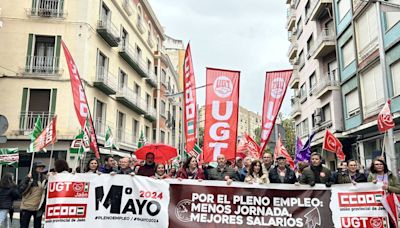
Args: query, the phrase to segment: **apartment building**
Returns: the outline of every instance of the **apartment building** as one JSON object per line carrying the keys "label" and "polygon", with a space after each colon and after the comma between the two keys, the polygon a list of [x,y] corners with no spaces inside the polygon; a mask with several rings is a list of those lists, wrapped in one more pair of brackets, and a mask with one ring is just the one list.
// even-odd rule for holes
{"label": "apartment building", "polygon": [[312,132],[316,132],[312,145],[312,150],[320,152],[326,160],[326,164],[333,170],[336,166],[336,159],[334,153],[325,153],[322,149],[323,138],[326,129],[329,129],[337,138],[342,138],[343,124],[339,74],[335,48],[336,44],[335,37],[335,27],[333,13],[332,0],[285,0],[288,6],[286,27],[288,32],[288,40],[291,42],[288,50],[288,57],[289,61],[293,66],[293,75],[289,84],[289,88],[294,90],[294,96],[291,100],[292,107],[291,116],[295,122],[296,135],[298,136],[305,142]]}
{"label": "apartment building", "polygon": [[[339,72],[341,83],[341,98],[343,102],[343,108],[344,134],[352,140],[351,156],[360,160],[363,165],[369,167],[374,157],[381,155],[384,138],[377,130],[377,115],[384,105],[384,77],[386,77],[389,97],[392,101],[391,110],[395,117],[396,125],[394,132],[394,139],[386,139],[386,144],[391,140],[395,140],[395,148],[397,160],[389,156],[385,157],[389,163],[396,162],[399,168],[400,144],[399,118],[400,114],[400,44],[400,12],[377,12],[375,4],[360,0],[333,0],[334,15],[335,21]],[[379,55],[379,32],[383,32],[383,44],[386,63],[385,67],[387,74],[383,76]],[[399,0],[387,1],[399,5]],[[382,19],[379,27],[378,17]]]}
{"label": "apartment building", "polygon": [[[149,142],[161,142],[177,146],[178,142],[180,108],[173,102],[166,98],[165,94],[176,92],[178,87],[177,73],[163,49],[164,33],[161,25],[147,0],[111,0],[91,1],[69,0],[32,0],[17,3],[7,0],[0,2],[2,27],[0,29],[0,91],[1,89],[0,113],[8,118],[9,126],[6,135],[9,141],[1,147],[18,147],[20,151],[20,177],[28,171],[31,155],[24,153],[30,142],[30,135],[36,120],[40,115],[43,127],[57,114],[57,142],[54,146],[54,158],[67,159],[70,164],[74,164],[74,160],[70,158],[68,150],[72,139],[79,133],[80,127],[74,109],[68,70],[60,42],[64,41],[72,54],[81,76],[94,122],[100,150],[103,155],[110,154],[109,150],[103,149],[105,130],[110,126],[120,150],[110,152],[115,155],[128,156],[137,149],[138,139],[142,130]],[[49,163],[49,154],[37,153],[35,157]]]}

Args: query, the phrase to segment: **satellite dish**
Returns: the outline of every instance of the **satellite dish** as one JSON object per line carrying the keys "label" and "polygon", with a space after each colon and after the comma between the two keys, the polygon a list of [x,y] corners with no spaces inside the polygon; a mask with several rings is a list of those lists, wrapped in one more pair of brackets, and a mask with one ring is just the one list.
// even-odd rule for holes
{"label": "satellite dish", "polygon": [[7,131],[9,124],[8,126],[8,121],[6,117],[2,115],[0,115],[0,135],[2,135]]}

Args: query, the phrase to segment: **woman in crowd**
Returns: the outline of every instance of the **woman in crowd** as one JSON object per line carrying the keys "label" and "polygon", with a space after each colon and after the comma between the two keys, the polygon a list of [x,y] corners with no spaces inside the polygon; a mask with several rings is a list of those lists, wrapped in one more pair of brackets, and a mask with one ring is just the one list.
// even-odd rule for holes
{"label": "woman in crowd", "polygon": [[347,169],[337,173],[337,183],[339,184],[350,183],[357,184],[355,183],[367,182],[367,178],[364,173],[360,172],[357,170],[358,166],[357,162],[353,159],[351,159],[347,161]]}
{"label": "woman in crowd", "polygon": [[164,164],[156,164],[155,169],[155,173],[153,177],[155,179],[165,179],[169,178],[168,173],[167,175],[166,170]]}
{"label": "woman in crowd", "polygon": [[194,157],[190,157],[179,170],[177,174],[177,178],[184,179],[196,179],[201,181],[202,180],[205,178],[203,169],[199,167],[197,159]]}
{"label": "woman in crowd", "polygon": [[381,158],[377,158],[373,160],[373,161],[370,168],[370,172],[368,178],[368,182],[378,183],[383,183],[382,189],[392,193],[400,194],[400,186],[396,176],[390,171],[388,169],[387,165],[383,159]]}
{"label": "woman in crowd", "polygon": [[251,184],[256,183],[263,184],[267,184],[270,182],[267,174],[264,174],[262,169],[262,165],[260,160],[253,160],[251,164],[247,175],[244,180],[247,183]]}
{"label": "woman in crowd", "polygon": [[304,161],[301,161],[297,163],[297,167],[298,167],[296,174],[296,178],[299,179],[301,176],[305,168],[307,168],[309,166],[308,162]]}
{"label": "woman in crowd", "polygon": [[11,173],[7,173],[1,178],[0,185],[0,227],[8,227],[8,222],[7,213],[8,215],[10,209],[12,209],[13,201],[19,198],[19,196],[18,189],[16,184],[13,180],[13,176]]}
{"label": "woman in crowd", "polygon": [[56,160],[54,164],[55,168],[54,168],[56,173],[69,173],[69,168],[68,163],[64,160]]}
{"label": "woman in crowd", "polygon": [[86,173],[100,173],[98,172],[99,166],[99,165],[98,161],[94,158],[93,158],[89,160],[86,166]]}
{"label": "woman in crowd", "polygon": [[176,169],[173,165],[170,169],[168,174],[170,178],[175,178],[177,174],[177,173]]}

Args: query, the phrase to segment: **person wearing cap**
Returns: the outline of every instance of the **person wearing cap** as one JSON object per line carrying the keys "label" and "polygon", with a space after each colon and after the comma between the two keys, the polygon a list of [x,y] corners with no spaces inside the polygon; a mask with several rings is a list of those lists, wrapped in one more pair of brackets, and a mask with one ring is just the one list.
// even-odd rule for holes
{"label": "person wearing cap", "polygon": [[20,228],[28,228],[32,215],[34,219],[34,228],[41,228],[41,223],[42,217],[45,207],[45,198],[47,186],[47,182],[45,164],[39,161],[34,163],[32,173],[30,173],[23,179],[19,185],[19,191],[22,196],[22,199],[20,209]]}
{"label": "person wearing cap", "polygon": [[328,187],[332,186],[331,177],[331,171],[327,168],[323,166],[321,162],[322,158],[320,154],[315,152],[311,154],[311,166],[304,169],[303,173],[299,179],[299,183],[302,184],[308,184],[313,187],[316,183],[320,183],[324,184]]}
{"label": "person wearing cap", "polygon": [[278,183],[293,184],[297,181],[294,171],[288,166],[286,162],[286,157],[281,154],[277,156],[277,165],[269,171],[269,177],[270,183]]}

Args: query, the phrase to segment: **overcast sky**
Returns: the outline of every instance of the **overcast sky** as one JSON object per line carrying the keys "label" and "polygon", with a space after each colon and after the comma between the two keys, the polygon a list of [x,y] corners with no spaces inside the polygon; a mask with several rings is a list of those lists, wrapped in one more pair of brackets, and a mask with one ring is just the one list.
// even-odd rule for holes
{"label": "overcast sky", "polygon": [[[246,108],[261,114],[265,80],[265,72],[274,70],[287,69],[291,67],[286,56],[289,44],[285,28],[286,22],[286,6],[284,1],[278,0],[148,0],[164,29],[166,34],[176,39],[181,39],[186,44],[190,40],[197,87],[205,84],[205,67],[211,67],[241,71],[240,90],[240,105]],[[285,115],[290,113],[290,97],[293,92],[288,89],[284,103],[281,110]],[[205,88],[197,90],[197,102],[202,106],[205,102]]]}

